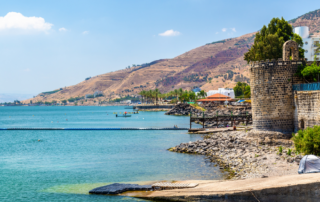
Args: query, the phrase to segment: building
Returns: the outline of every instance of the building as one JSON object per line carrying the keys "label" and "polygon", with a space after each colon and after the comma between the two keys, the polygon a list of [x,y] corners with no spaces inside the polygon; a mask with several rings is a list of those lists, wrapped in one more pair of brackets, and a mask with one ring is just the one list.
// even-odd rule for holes
{"label": "building", "polygon": [[317,62],[318,61],[320,60],[320,53],[315,53],[316,48],[317,48],[316,44],[319,44],[320,38],[320,36],[310,36],[309,31],[309,27],[305,26],[301,26],[303,27],[298,27],[294,28],[294,33],[299,34],[303,40],[303,47],[302,47],[305,51],[304,55],[308,62],[309,61],[314,61],[314,57],[316,54],[317,58]]}
{"label": "building", "polygon": [[224,104],[226,100],[227,101],[229,102],[234,100],[230,97],[219,93],[216,93],[216,94],[208,96],[204,99],[200,99],[196,101],[198,102],[207,103],[215,103]]}
{"label": "building", "polygon": [[197,87],[192,90],[192,91],[196,93],[200,92],[202,90],[198,87]]}
{"label": "building", "polygon": [[93,97],[99,97],[103,96],[103,92],[101,91],[95,91],[93,95],[95,96]]}
{"label": "building", "polygon": [[124,101],[120,101],[120,104],[131,104],[131,100],[122,100]]}
{"label": "building", "polygon": [[218,88],[218,90],[209,90],[211,91],[207,92],[207,96],[209,96],[219,93],[217,94],[221,94],[227,96],[228,96],[233,99],[235,98],[234,90],[230,88]]}
{"label": "building", "polygon": [[[311,85],[302,83],[306,82],[301,78],[295,75],[299,66],[303,61],[299,57],[299,48],[297,43],[291,40],[284,43],[283,48],[283,53],[282,58],[256,62],[250,62],[251,66],[249,70],[250,74],[251,98],[252,107],[253,125],[253,130],[261,130],[276,131],[288,134],[291,136],[292,132],[296,131],[305,127],[310,127],[319,123],[320,118],[319,113],[319,99],[313,99],[320,96],[320,89],[312,88],[316,91],[304,91],[301,85]],[[316,113],[311,113],[313,111]],[[311,88],[306,89],[310,90]]]}

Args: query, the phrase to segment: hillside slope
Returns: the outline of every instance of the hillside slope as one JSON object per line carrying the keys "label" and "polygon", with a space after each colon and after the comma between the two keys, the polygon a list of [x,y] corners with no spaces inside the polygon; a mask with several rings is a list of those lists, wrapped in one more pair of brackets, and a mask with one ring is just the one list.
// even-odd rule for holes
{"label": "hillside slope", "polygon": [[[92,94],[98,90],[103,92],[105,96],[98,99],[100,100],[108,100],[127,95],[137,95],[142,90],[148,90],[157,88],[162,92],[167,92],[176,88],[191,89],[196,86],[201,86],[201,88],[207,91],[221,87],[233,87],[237,81],[249,81],[248,70],[249,67],[243,59],[243,54],[248,51],[254,40],[255,33],[251,33],[235,38],[233,38],[207,44],[189,51],[172,59],[161,59],[144,65],[103,74],[69,87],[64,88],[52,94],[40,94],[34,98],[24,101],[24,103],[43,101],[50,101],[54,100],[59,101],[73,97],[80,97],[88,94]],[[315,35],[319,33],[320,27],[320,9],[288,21],[295,27],[300,26],[309,26],[311,34]]]}

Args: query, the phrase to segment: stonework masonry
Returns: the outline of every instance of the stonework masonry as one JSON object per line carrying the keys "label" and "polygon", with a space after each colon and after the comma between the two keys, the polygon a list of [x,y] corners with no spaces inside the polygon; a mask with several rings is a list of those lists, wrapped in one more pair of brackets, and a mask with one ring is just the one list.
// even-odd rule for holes
{"label": "stonework masonry", "polygon": [[[276,131],[284,133],[289,133],[293,132],[295,128],[294,119],[295,113],[293,84],[303,83],[303,81],[298,77],[294,75],[302,61],[298,57],[298,46],[296,42],[292,41],[289,41],[284,44],[283,51],[283,58],[276,60],[269,60],[251,63],[250,74],[251,79],[250,80],[252,105],[253,127],[256,130],[267,130]],[[290,58],[289,52],[294,60],[288,59]]]}
{"label": "stonework masonry", "polygon": [[294,120],[295,132],[300,129],[302,129],[316,125],[320,125],[320,91],[315,90],[317,91],[295,91],[294,94],[294,103],[295,107],[294,116]]}

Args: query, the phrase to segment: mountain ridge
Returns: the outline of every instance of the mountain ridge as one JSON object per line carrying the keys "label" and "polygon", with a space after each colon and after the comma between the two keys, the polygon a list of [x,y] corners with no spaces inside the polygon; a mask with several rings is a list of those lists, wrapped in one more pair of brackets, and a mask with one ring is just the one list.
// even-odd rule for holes
{"label": "mountain ridge", "polygon": [[[98,99],[109,101],[109,100],[128,95],[135,96],[142,90],[148,90],[157,88],[162,92],[168,92],[176,88],[191,89],[194,87],[200,87],[205,91],[216,89],[222,87],[233,87],[237,81],[249,81],[249,67],[243,58],[243,54],[250,48],[254,40],[255,32],[236,37],[209,43],[186,52],[171,59],[160,59],[139,66],[107,73],[96,76],[76,84],[62,89],[52,94],[40,94],[33,98],[22,101],[25,103],[42,101],[42,102],[55,100],[59,101],[73,97],[80,97],[88,94],[92,94],[96,91],[102,91],[105,96]],[[319,34],[320,28],[320,9],[318,9],[288,21],[293,27],[302,26],[309,26],[311,36]],[[89,102],[86,104],[93,104]]]}

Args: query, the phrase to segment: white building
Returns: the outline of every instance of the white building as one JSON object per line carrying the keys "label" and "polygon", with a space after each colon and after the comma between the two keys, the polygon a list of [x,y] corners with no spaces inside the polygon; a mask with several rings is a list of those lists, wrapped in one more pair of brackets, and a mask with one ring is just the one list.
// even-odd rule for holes
{"label": "white building", "polygon": [[230,88],[218,88],[218,90],[211,90],[207,92],[207,96],[210,96],[215,94],[218,93],[225,95],[233,99],[235,98],[234,90]]}
{"label": "white building", "polygon": [[122,100],[124,101],[120,101],[120,104],[131,104],[131,100]]}
{"label": "white building", "polygon": [[304,44],[302,48],[305,50],[304,56],[305,54],[305,58],[307,58],[307,61],[314,61],[314,56],[317,55],[317,60],[320,60],[320,53],[315,53],[315,51],[317,47],[315,44],[319,44],[320,38],[320,36],[310,36],[309,33],[309,27],[305,26],[301,26],[303,27],[298,27],[294,28],[294,33],[299,34],[303,40],[303,42]]}

